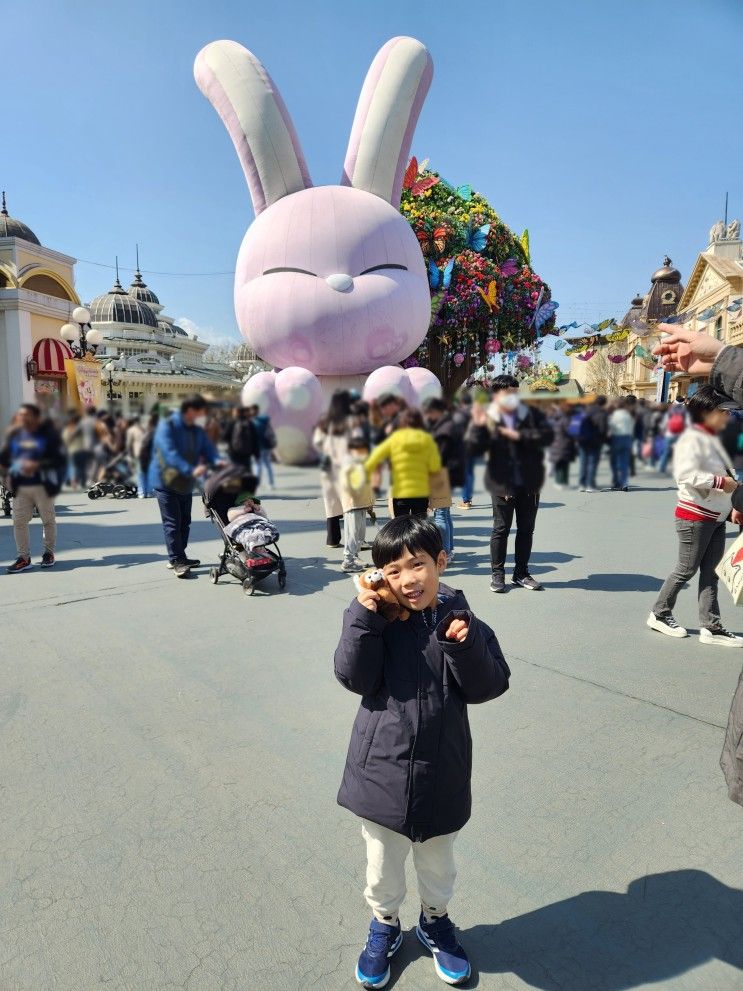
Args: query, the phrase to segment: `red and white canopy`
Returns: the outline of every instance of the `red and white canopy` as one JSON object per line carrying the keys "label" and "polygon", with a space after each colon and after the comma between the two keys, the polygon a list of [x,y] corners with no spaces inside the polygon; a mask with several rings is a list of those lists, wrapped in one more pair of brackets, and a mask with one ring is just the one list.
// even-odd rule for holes
{"label": "red and white canopy", "polygon": [[62,378],[66,377],[64,360],[73,358],[73,353],[67,344],[62,340],[51,338],[43,338],[35,346],[33,352],[33,358],[38,364],[38,377],[57,377]]}

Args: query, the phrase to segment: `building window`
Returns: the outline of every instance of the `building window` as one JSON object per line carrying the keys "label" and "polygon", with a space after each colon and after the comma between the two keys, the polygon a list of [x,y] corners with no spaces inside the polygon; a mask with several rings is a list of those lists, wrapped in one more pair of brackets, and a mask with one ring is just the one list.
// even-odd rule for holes
{"label": "building window", "polygon": [[715,338],[719,340],[722,338],[722,317],[718,316],[715,322],[714,333]]}
{"label": "building window", "polygon": [[662,305],[670,305],[676,303],[676,296],[673,290],[666,290],[662,295],[661,300]]}

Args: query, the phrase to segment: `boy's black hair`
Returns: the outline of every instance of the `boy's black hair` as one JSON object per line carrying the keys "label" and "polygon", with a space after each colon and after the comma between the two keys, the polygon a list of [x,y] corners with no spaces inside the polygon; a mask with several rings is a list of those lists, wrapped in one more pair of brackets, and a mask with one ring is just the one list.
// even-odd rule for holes
{"label": "boy's black hair", "polygon": [[362,436],[352,436],[348,441],[347,445],[349,450],[369,450],[369,444]]}
{"label": "boy's black hair", "polygon": [[434,523],[426,518],[415,516],[402,516],[391,520],[381,528],[372,545],[372,559],[375,567],[382,568],[391,562],[399,559],[406,550],[413,555],[425,551],[435,562],[443,549],[443,544],[440,531]]}
{"label": "boy's black hair", "polygon": [[491,383],[491,391],[494,393],[510,388],[519,388],[519,381],[514,376],[507,374],[500,374],[493,379]]}
{"label": "boy's black hair", "polygon": [[180,406],[181,414],[191,409],[202,410],[206,409],[208,405],[206,399],[199,394],[195,393],[184,398]]}
{"label": "boy's black hair", "polygon": [[717,392],[712,386],[708,384],[700,385],[696,393],[686,400],[686,407],[693,423],[698,424],[703,423],[705,416],[720,407],[720,405],[726,402],[726,397]]}

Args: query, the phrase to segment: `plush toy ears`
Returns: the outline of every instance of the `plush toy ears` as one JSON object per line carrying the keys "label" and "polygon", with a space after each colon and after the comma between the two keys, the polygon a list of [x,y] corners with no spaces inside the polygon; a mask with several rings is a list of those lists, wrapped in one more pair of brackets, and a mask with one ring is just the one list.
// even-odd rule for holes
{"label": "plush toy ears", "polygon": [[196,83],[221,117],[233,141],[247,180],[256,215],[285,195],[311,187],[312,183],[300,145],[287,109],[279,92],[265,68],[253,54],[235,42],[224,40],[211,43],[201,50],[195,59],[194,72]]}
{"label": "plush toy ears", "polygon": [[375,58],[367,74],[357,107],[345,161],[341,183],[376,194],[398,208],[401,196],[404,173],[408,161],[414,130],[433,75],[433,62],[426,48],[418,40],[408,37],[395,37],[385,44]]}

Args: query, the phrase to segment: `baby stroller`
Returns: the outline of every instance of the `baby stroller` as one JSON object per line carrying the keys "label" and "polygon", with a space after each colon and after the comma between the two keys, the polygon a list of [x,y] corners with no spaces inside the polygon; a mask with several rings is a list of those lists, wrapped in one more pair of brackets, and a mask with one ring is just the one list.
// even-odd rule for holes
{"label": "baby stroller", "polygon": [[103,478],[88,489],[88,497],[93,500],[110,494],[117,499],[136,498],[138,493],[136,483],[134,482],[128,458],[122,453],[113,458],[109,463],[105,465]]}
{"label": "baby stroller", "polygon": [[0,479],[0,505],[2,513],[5,517],[10,517],[12,514],[12,499],[9,487],[7,487],[5,479]]}
{"label": "baby stroller", "polygon": [[244,466],[229,464],[209,477],[204,484],[202,496],[206,517],[211,519],[221,534],[224,544],[224,550],[217,566],[210,569],[210,580],[216,585],[221,576],[228,573],[239,580],[246,594],[252,595],[257,585],[276,571],[280,589],[285,588],[287,575],[284,561],[277,543],[279,535],[274,525],[267,521],[257,521],[253,533],[247,526],[241,538],[244,544],[232,539],[226,531],[228,524],[228,509],[237,505],[236,500],[241,492],[255,493],[258,484],[256,476],[247,472]]}

